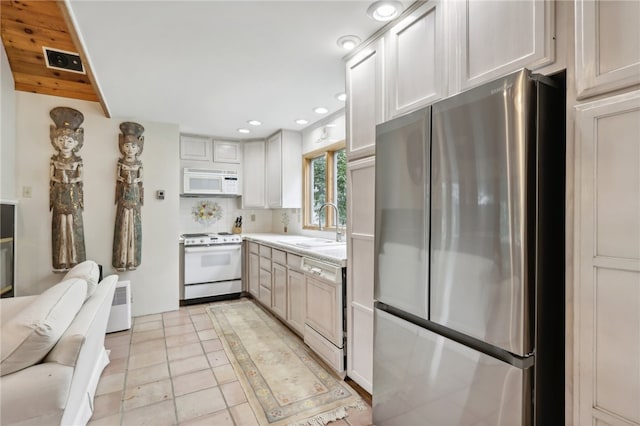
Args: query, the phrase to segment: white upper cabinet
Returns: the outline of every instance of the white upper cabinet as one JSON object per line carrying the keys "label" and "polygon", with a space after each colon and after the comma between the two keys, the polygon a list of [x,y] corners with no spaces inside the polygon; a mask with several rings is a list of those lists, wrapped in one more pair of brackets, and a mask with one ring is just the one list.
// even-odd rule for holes
{"label": "white upper cabinet", "polygon": [[640,83],[640,1],[618,1],[576,0],[575,6],[576,72],[576,87],[578,98],[585,98],[594,95],[632,86]]}
{"label": "white upper cabinet", "polygon": [[266,165],[267,199],[267,207],[272,208],[301,208],[302,204],[302,141],[301,136],[298,132],[283,130],[270,137],[267,141]]}
{"label": "white upper cabinet", "polygon": [[240,142],[231,141],[213,140],[213,161],[221,163],[230,163],[241,164],[241,149]]}
{"label": "white upper cabinet", "polygon": [[466,0],[447,3],[452,9],[451,23],[457,22],[457,31],[454,32],[452,42],[459,46],[458,55],[452,62],[451,77],[458,80],[454,87],[453,94],[468,88],[494,79],[525,67],[533,70],[552,63],[555,57],[554,42],[554,1],[544,0],[494,1],[480,0]]}
{"label": "white upper cabinet", "polygon": [[346,152],[349,160],[355,159],[374,154],[375,150],[375,126],[384,120],[383,100],[383,62],[384,58],[383,49],[384,39],[380,38],[359,51],[356,55],[347,61],[346,66],[347,114],[347,137]]}
{"label": "white upper cabinet", "polygon": [[243,181],[244,185],[243,189],[242,204],[242,208],[265,208],[266,204],[265,169],[265,141],[252,141],[248,142],[244,142],[244,154]]}
{"label": "white upper cabinet", "polygon": [[414,110],[445,96],[446,88],[444,79],[445,71],[445,46],[444,15],[441,1],[430,1],[420,7],[393,27],[387,34],[387,42],[385,72],[389,118]]}
{"label": "white upper cabinet", "polygon": [[211,162],[212,158],[211,151],[211,141],[208,137],[185,135],[180,135],[180,159],[183,160],[194,161]]}

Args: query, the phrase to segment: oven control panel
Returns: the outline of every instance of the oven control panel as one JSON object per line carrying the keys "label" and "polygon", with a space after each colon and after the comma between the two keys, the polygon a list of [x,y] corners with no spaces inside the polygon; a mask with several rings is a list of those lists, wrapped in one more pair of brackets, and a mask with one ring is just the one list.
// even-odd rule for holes
{"label": "oven control panel", "polygon": [[237,234],[225,234],[223,233],[215,234],[184,234],[183,237],[185,246],[204,246],[220,244],[240,244],[242,241],[242,237]]}

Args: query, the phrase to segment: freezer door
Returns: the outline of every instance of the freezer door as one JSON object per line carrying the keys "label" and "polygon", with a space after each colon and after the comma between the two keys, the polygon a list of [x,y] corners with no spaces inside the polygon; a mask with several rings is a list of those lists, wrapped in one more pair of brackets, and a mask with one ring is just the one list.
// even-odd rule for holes
{"label": "freezer door", "polygon": [[377,426],[420,426],[424,425],[455,426],[507,425],[512,426],[531,424],[530,385],[531,368],[523,370],[469,348],[376,308],[375,315],[373,396],[373,423]]}
{"label": "freezer door", "polygon": [[536,97],[532,96],[533,82],[528,78],[529,72],[525,70],[433,105],[431,232],[431,320],[521,356],[532,352],[532,288],[531,272],[534,265],[528,262],[528,256],[534,255],[535,189],[535,156],[534,131],[535,115],[529,115]]}
{"label": "freezer door", "polygon": [[376,147],[375,246],[376,250],[374,284],[375,299],[427,319],[428,311],[428,214],[429,146],[431,110],[427,107],[412,113],[378,125],[376,131]]}

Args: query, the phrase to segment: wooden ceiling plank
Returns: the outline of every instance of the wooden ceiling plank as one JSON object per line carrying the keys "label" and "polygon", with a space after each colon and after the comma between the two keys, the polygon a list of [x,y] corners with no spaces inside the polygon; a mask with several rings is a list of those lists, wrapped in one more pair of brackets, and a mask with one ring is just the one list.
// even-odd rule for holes
{"label": "wooden ceiling plank", "polygon": [[[61,0],[0,0],[0,33],[14,78],[16,90],[97,102],[100,102],[107,117],[109,115],[83,51],[83,47],[74,27],[67,5]],[[43,46],[80,54],[87,74],[80,74],[47,68],[44,59]]]}
{"label": "wooden ceiling plank", "polygon": [[19,49],[11,46],[6,46],[6,51],[7,55],[10,59],[10,63],[16,62],[27,63],[33,65],[46,66],[45,63],[44,54],[41,49],[39,51]]}
{"label": "wooden ceiling plank", "polygon": [[3,38],[7,38],[15,40],[23,40],[19,43],[28,43],[32,45],[36,45],[45,46],[58,49],[75,52],[76,47],[70,37],[68,33],[35,27],[28,27],[24,25],[13,22],[9,22],[6,26],[4,24],[2,30]]}
{"label": "wooden ceiling plank", "polygon": [[35,26],[41,28],[45,28],[57,31],[67,32],[67,28],[60,14],[54,16],[32,11],[28,12],[22,11],[18,11],[14,8],[2,9],[1,17],[3,25],[9,22],[21,24],[28,26]]}
{"label": "wooden ceiling plank", "polygon": [[82,93],[92,93],[93,91],[92,86],[85,83],[67,81],[54,78],[35,76],[31,74],[14,73],[14,78],[16,82],[18,82],[38,87],[49,87],[64,90],[75,90]]}
{"label": "wooden ceiling plank", "polygon": [[56,0],[35,0],[13,1],[6,1],[2,0],[2,15],[13,16],[40,15],[47,16],[51,18],[58,18],[62,16]]}
{"label": "wooden ceiling plank", "polygon": [[95,94],[96,93],[87,94],[78,92],[71,90],[71,91],[60,89],[54,89],[46,87],[42,87],[25,84],[16,84],[16,90],[21,91],[40,94],[75,99],[83,100],[93,102],[99,102]]}
{"label": "wooden ceiling plank", "polygon": [[11,68],[14,73],[29,74],[34,76],[45,77],[89,85],[92,85],[86,74],[73,73],[68,71],[55,69],[44,67],[34,67],[32,63],[18,61],[14,60],[11,64]]}

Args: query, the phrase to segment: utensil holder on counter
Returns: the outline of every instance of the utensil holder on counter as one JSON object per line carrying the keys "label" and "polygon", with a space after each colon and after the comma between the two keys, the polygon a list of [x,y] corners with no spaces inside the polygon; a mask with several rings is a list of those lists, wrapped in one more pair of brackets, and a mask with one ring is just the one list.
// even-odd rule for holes
{"label": "utensil holder on counter", "polygon": [[242,232],[242,227],[234,227],[236,226],[232,227],[232,233],[235,234],[241,234]]}

